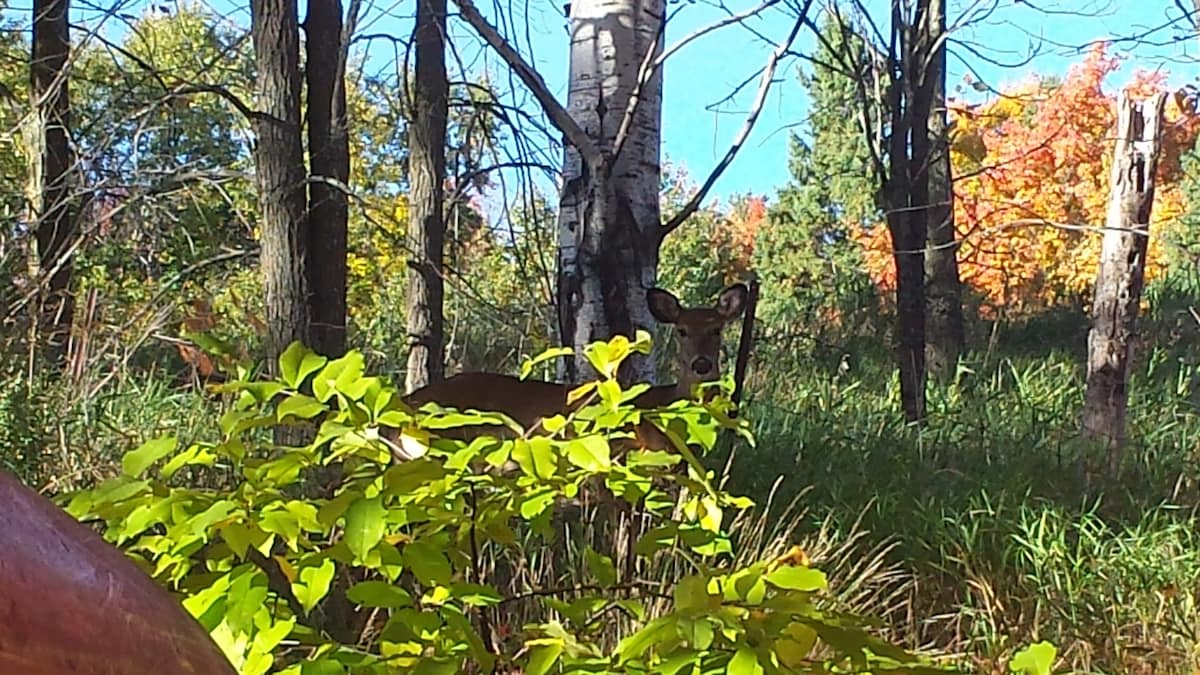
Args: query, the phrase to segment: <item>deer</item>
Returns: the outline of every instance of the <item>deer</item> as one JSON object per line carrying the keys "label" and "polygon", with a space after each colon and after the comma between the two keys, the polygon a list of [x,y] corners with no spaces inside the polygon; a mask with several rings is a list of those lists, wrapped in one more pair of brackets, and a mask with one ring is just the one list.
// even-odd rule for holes
{"label": "deer", "polygon": [[[723,290],[712,307],[685,308],[674,294],[661,288],[647,289],[646,298],[651,315],[659,322],[673,326],[679,343],[677,363],[678,382],[652,386],[631,401],[637,409],[650,410],[692,397],[696,386],[719,380],[723,328],[745,310],[749,291],[745,284],[736,283]],[[505,414],[529,432],[540,428],[543,420],[558,415],[567,415],[582,405],[580,401],[569,403],[567,397],[573,385],[533,380],[523,380],[515,376],[484,372],[471,372],[459,374],[419,389],[401,399],[413,409],[430,402],[464,411],[497,412]],[[633,439],[621,445],[660,449],[668,447],[669,441],[652,422],[646,421],[635,426]],[[458,427],[438,432],[445,438],[468,440],[482,434],[509,435],[508,429],[492,425]],[[398,445],[390,438],[393,453],[401,460],[423,455],[424,449],[406,445],[403,436]]]}

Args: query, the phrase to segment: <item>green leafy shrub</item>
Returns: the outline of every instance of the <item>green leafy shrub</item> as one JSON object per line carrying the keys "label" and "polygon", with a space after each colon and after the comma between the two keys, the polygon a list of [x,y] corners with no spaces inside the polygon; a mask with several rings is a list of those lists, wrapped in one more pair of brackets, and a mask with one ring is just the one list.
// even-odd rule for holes
{"label": "green leafy shrub", "polygon": [[[281,357],[279,380],[236,379],[219,386],[237,401],[220,419],[221,441],[180,444],[174,436],[151,440],[124,456],[121,476],[69,498],[68,510],[79,519],[104,521],[106,537],[143,563],[154,577],[184,596],[183,604],[208,630],[242,673],[438,673],[503,671],[517,665],[525,672],[712,673],[944,672],[930,663],[873,635],[866,619],[838,609],[825,593],[826,577],[799,551],[735,568],[725,516],[752,503],[714,488],[708,471],[687,444],[709,450],[724,428],[748,435],[746,422],[731,420],[726,397],[706,403],[683,401],[647,412],[629,403],[645,385],[623,390],[613,378],[618,364],[631,352],[649,350],[649,338],[643,332],[635,343],[621,337],[589,347],[588,356],[602,377],[575,390],[588,405],[547,421],[548,435],[527,435],[501,414],[450,411],[432,404],[412,411],[387,382],[365,374],[361,353],[330,361],[295,344]],[[637,513],[648,524],[633,549],[637,557],[668,569],[687,569],[665,584],[631,574],[623,559],[589,547],[584,550],[587,582],[562,588],[505,587],[502,573],[487,574],[486,556],[535,557],[564,535],[554,529],[563,504],[586,493]],[[641,419],[663,428],[675,447],[614,452],[613,442]],[[439,429],[482,424],[505,425],[523,433],[510,438],[478,437],[467,443],[436,438]],[[313,441],[304,447],[272,447],[269,431],[279,424],[309,424]],[[391,434],[427,440],[424,454],[409,461],[393,461]],[[515,627],[505,621],[510,604],[531,598],[541,605],[540,619]],[[631,620],[633,628],[614,642],[602,628],[616,615]],[[511,459],[520,471],[501,471]]]}

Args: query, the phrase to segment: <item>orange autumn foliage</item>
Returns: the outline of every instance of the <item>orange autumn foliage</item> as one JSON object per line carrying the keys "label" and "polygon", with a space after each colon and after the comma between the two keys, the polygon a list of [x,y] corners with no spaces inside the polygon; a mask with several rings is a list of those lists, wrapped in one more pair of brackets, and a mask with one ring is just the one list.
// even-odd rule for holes
{"label": "orange autumn foliage", "polygon": [[732,254],[732,269],[727,271],[727,277],[743,278],[750,268],[756,239],[767,213],[765,198],[761,196],[748,196],[741,204],[735,205],[728,217],[719,226],[720,232],[715,233],[721,241],[716,243],[728,246]]}
{"label": "orange autumn foliage", "polygon": [[[1109,188],[1116,96],[1103,90],[1104,79],[1118,68],[1118,59],[1108,56],[1105,45],[1098,45],[1057,86],[1033,77],[992,102],[975,106],[950,101],[953,129],[951,156],[955,178],[955,224],[961,244],[959,255],[961,279],[983,297],[986,315],[999,310],[1018,313],[1058,304],[1080,302],[1089,297],[1096,273]],[[1200,120],[1181,97],[1175,97],[1167,106],[1163,151],[1158,170],[1146,274],[1149,281],[1162,271],[1162,232],[1176,225],[1187,204],[1179,185],[1181,156],[1194,145]],[[895,288],[891,244],[886,227],[879,226],[859,234],[870,273],[885,288]],[[1138,99],[1165,88],[1165,74],[1138,71],[1127,88]]]}

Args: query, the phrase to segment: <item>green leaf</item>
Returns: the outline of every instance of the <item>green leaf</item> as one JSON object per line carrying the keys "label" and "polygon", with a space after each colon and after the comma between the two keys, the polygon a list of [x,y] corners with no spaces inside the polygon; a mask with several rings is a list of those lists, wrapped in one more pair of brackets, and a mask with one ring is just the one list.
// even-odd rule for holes
{"label": "green leaf", "polygon": [[311,661],[306,661],[300,665],[300,675],[344,675],[346,671],[345,667],[339,662],[329,657]]}
{"label": "green leaf", "polygon": [[1057,649],[1053,644],[1047,641],[1042,641],[1030,645],[1016,653],[1009,663],[1009,670],[1024,675],[1051,675],[1053,666],[1057,655]]}
{"label": "green leaf", "polygon": [[616,572],[614,564],[608,556],[598,553],[590,547],[585,549],[585,561],[588,570],[597,581],[602,588],[608,588],[612,586],[616,583]]}
{"label": "green leaf", "polygon": [[245,558],[248,549],[252,546],[256,547],[264,542],[268,536],[266,533],[256,528],[252,529],[244,524],[235,522],[226,524],[220,528],[220,535],[233,552],[240,558]]}
{"label": "green leaf", "polygon": [[776,587],[791,590],[809,592],[825,589],[827,585],[827,580],[825,574],[819,570],[801,566],[786,566],[775,570],[765,576],[765,580]]}
{"label": "green leaf", "polygon": [[301,371],[307,361],[311,364],[312,360],[317,359],[324,361],[324,357],[319,356],[305,346],[299,341],[294,341],[280,354],[279,361],[281,379],[290,387],[294,389],[299,388],[302,380],[311,370],[301,376]]}
{"label": "green leaf", "polygon": [[536,436],[529,439],[517,439],[514,443],[511,453],[511,457],[520,467],[525,474],[534,477],[544,479],[552,477],[556,473],[557,463],[553,448],[553,440],[543,436]]}
{"label": "green leaf", "polygon": [[611,451],[608,439],[600,435],[589,435],[571,440],[567,446],[567,458],[573,465],[590,472],[597,473],[607,471],[611,468]]}
{"label": "green leaf", "polygon": [[528,675],[546,675],[562,655],[564,647],[560,639],[552,644],[540,645],[530,650],[530,656],[524,671]]}
{"label": "green leaf", "polygon": [[331,529],[336,522],[346,511],[352,502],[361,497],[361,493],[351,490],[346,490],[321,505],[317,513],[317,520],[324,529]]}
{"label": "green leaf", "polygon": [[299,583],[293,583],[293,592],[306,612],[310,612],[328,592],[335,572],[335,563],[330,559],[326,558],[317,565],[308,565],[299,569]]}
{"label": "green leaf", "polygon": [[763,668],[759,663],[756,653],[749,647],[744,645],[739,647],[734,655],[728,663],[726,671],[729,675],[759,675],[763,672]]}
{"label": "green leaf", "polygon": [[292,394],[280,402],[276,411],[276,419],[281,422],[291,416],[306,420],[317,416],[326,410],[326,406],[312,397],[301,394]]}
{"label": "green leaf", "polygon": [[676,620],[670,616],[665,616],[653,620],[637,631],[621,640],[617,647],[617,653],[619,657],[619,663],[623,664],[630,659],[640,656],[650,647],[659,642],[675,635]]}
{"label": "green leaf", "polygon": [[456,675],[461,672],[458,660],[423,658],[419,662],[413,671],[413,675]]}
{"label": "green leaf", "polygon": [[217,523],[225,519],[238,510],[233,502],[223,499],[214,503],[201,513],[189,520],[190,533],[208,538],[208,531]]}
{"label": "green leaf", "polygon": [[169,480],[177,471],[185,466],[194,465],[207,466],[211,467],[215,463],[216,457],[209,445],[194,444],[184,451],[177,454],[173,457],[160,468],[160,475],[163,480]]}
{"label": "green leaf", "polygon": [[150,440],[144,443],[136,449],[125,454],[122,460],[122,469],[124,474],[134,478],[138,477],[157,461],[177,448],[177,438],[173,436],[166,436]]}
{"label": "green leaf", "polygon": [[475,606],[489,606],[499,604],[504,599],[494,587],[470,583],[457,583],[450,586],[451,594],[465,604]]}
{"label": "green leaf", "polygon": [[370,580],[357,583],[347,591],[347,598],[352,602],[365,606],[387,608],[412,607],[412,597],[403,589],[385,582],[376,580]]}
{"label": "green leaf", "polygon": [[522,518],[528,521],[536,518],[542,514],[554,501],[558,493],[551,488],[548,488],[536,491],[524,498],[519,505],[519,512]]}
{"label": "green leaf", "polygon": [[403,548],[402,554],[404,562],[422,584],[427,586],[442,585],[450,583],[452,576],[451,566],[445,555],[433,545],[423,541],[414,541]]}
{"label": "green leaf", "polygon": [[349,548],[359,561],[365,560],[368,553],[382,540],[386,527],[386,511],[379,496],[371,498],[364,497],[355,501],[347,510],[346,521],[345,540]]}
{"label": "green leaf", "polygon": [[291,549],[295,550],[301,531],[299,521],[295,514],[281,509],[276,509],[265,514],[260,518],[259,525],[266,532],[277,534],[281,536]]}
{"label": "green leaf", "polygon": [[681,579],[675,587],[673,593],[676,609],[687,609],[707,606],[708,596],[707,588],[708,580],[704,577],[697,575],[690,575]]}
{"label": "green leaf", "polygon": [[520,379],[526,379],[532,371],[535,366],[548,360],[573,354],[573,349],[570,347],[557,347],[546,350],[532,359],[526,359],[522,364],[520,371]]}
{"label": "green leaf", "polygon": [[702,618],[689,622],[686,628],[685,638],[694,649],[701,650],[707,650],[711,645],[713,641],[715,632],[711,623],[707,619]]}

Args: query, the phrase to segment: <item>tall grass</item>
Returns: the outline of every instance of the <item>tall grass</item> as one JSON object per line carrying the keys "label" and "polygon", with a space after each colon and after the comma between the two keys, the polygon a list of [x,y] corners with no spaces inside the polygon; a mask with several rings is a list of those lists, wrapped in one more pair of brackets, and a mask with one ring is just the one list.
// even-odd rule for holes
{"label": "tall grass", "polygon": [[977,672],[993,672],[1023,640],[1050,639],[1061,645],[1064,662],[1077,673],[1191,673],[1200,667],[1200,616],[1196,611],[1200,558],[1196,509],[1200,502],[1200,424],[1197,326],[1188,326],[1177,312],[1159,310],[1143,326],[1143,345],[1131,383],[1130,440],[1119,478],[1112,480],[1099,471],[1103,455],[1078,437],[1085,376],[1082,346],[1087,326],[1081,317],[1055,313],[1004,329],[988,350],[968,357],[955,385],[930,385],[929,420],[920,428],[902,423],[894,366],[882,350],[859,350],[835,360],[760,351],[751,387],[750,406],[758,447],[738,449],[728,487],[735,493],[763,495],[780,476],[776,504],[799,498],[806,511],[793,536],[822,532],[833,538],[864,537],[864,543],[888,544],[887,560],[913,577],[907,612],[882,602],[875,610],[913,636],[959,654]]}

